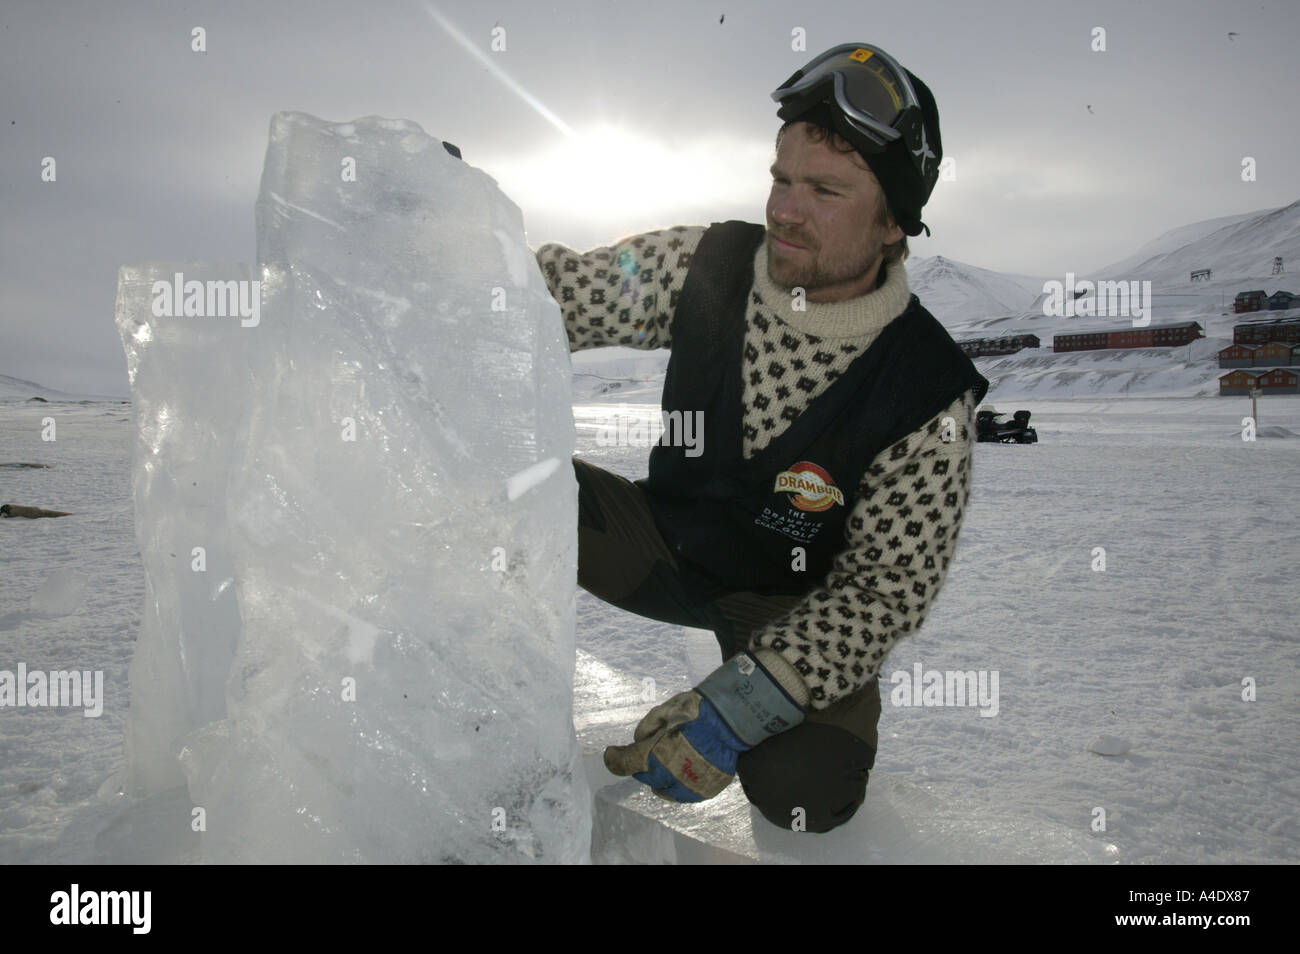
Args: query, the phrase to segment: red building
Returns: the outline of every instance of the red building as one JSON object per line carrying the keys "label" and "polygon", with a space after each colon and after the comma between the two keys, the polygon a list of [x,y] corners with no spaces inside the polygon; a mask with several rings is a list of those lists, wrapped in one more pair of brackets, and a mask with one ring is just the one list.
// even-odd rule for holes
{"label": "red building", "polygon": [[1219,377],[1220,391],[1220,396],[1236,396],[1248,394],[1250,390],[1256,387],[1256,373],[1249,370],[1237,369]]}
{"label": "red building", "polygon": [[1300,394],[1300,371],[1288,368],[1276,368],[1265,371],[1240,369],[1231,371],[1219,378],[1221,396],[1248,395],[1251,389],[1257,388],[1265,394]]}
{"label": "red building", "polygon": [[1266,393],[1272,393],[1295,394],[1300,393],[1300,372],[1293,369],[1283,368],[1275,368],[1271,370],[1258,373],[1256,386]]}
{"label": "red building", "polygon": [[1256,345],[1234,344],[1218,352],[1219,368],[1232,368],[1251,367],[1253,363],[1253,357]]}
{"label": "red building", "polygon": [[1234,312],[1239,313],[1258,311],[1267,308],[1267,293],[1263,290],[1253,290],[1245,292],[1239,292],[1234,298]]}
{"label": "red building", "polygon": [[1290,365],[1292,358],[1293,346],[1285,342],[1272,341],[1266,344],[1256,346],[1252,358],[1252,366],[1276,367]]}
{"label": "red building", "polygon": [[1057,352],[1070,351],[1135,348],[1144,347],[1177,347],[1205,336],[1198,322],[1189,321],[1136,328],[1132,327],[1098,332],[1088,332],[1053,336],[1053,350]]}

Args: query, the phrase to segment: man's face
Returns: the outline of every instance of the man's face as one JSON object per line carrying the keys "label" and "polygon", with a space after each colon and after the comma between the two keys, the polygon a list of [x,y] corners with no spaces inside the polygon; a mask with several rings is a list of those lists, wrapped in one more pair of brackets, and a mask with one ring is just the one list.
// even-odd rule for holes
{"label": "man's face", "polygon": [[766,210],[768,271],[772,282],[782,288],[804,287],[808,302],[834,302],[856,297],[870,291],[876,282],[884,245],[899,241],[905,234],[896,224],[886,227],[878,224],[885,200],[875,176],[856,153],[839,153],[826,138],[819,142],[808,138],[808,124],[797,123],[785,131],[772,169],[773,181]]}

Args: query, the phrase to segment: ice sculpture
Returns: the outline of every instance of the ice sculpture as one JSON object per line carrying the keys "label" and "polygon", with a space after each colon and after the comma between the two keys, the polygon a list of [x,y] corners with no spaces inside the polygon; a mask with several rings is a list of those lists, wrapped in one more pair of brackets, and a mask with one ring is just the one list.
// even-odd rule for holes
{"label": "ice sculpture", "polygon": [[[524,240],[521,215],[487,175],[456,158],[413,123],[373,118],[333,125],[296,112],[274,117],[258,206],[258,307],[228,318],[156,317],[142,293],[168,269],[123,270],[118,322],[131,362],[140,441],[136,467],[137,524],[151,585],[132,684],[133,779],[139,793],[178,755],[194,806],[202,809],[201,859],[219,862],[572,862],[589,857],[590,807],[572,730],[576,516],[569,358],[560,316]],[[209,599],[162,605],[190,584],[190,550],[205,541],[232,565],[226,588],[207,570]],[[211,520],[188,508],[180,467],[226,481]],[[215,374],[191,380],[189,356],[209,347],[188,337],[219,325],[233,347],[209,349]],[[201,649],[185,634],[210,622],[233,590],[240,619]],[[167,712],[135,680],[137,672],[174,682],[156,691]],[[206,697],[215,678],[225,687],[219,706]],[[183,736],[166,731],[172,717],[181,717]],[[174,490],[157,498],[147,491],[161,482]],[[165,539],[176,559],[151,551]]]}

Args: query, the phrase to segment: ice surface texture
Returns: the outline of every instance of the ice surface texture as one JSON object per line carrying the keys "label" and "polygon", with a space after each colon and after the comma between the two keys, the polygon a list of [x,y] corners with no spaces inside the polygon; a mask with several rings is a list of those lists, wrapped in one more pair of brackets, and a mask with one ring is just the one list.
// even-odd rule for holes
{"label": "ice surface texture", "polygon": [[[580,861],[589,855],[590,806],[572,729],[576,515],[569,357],[560,316],[525,242],[520,212],[484,173],[453,157],[414,123],[369,118],[344,125],[287,112],[274,117],[258,206],[260,319],[154,318],[143,295],[152,276],[181,268],[123,269],[118,321],[130,360],[140,439],[136,467],[137,524],[150,585],[133,678],[131,780],[137,793],[161,784],[178,754],[192,800],[207,816],[201,854],[205,861],[405,862]],[[233,592],[239,612],[235,627],[215,626],[211,647],[189,638],[190,626],[206,624]],[[224,484],[206,511],[176,472],[184,467]],[[229,554],[233,585],[218,592],[210,551]],[[209,546],[208,573],[190,571],[194,545]],[[192,339],[219,324],[232,345]],[[170,683],[147,693],[137,675]],[[224,687],[223,699],[206,698],[214,678]]]}
{"label": "ice surface texture", "polygon": [[[128,795],[148,796],[185,783],[177,754],[187,733],[226,715],[225,686],[239,633],[239,611],[233,586],[230,530],[225,515],[226,483],[234,437],[245,408],[248,379],[246,354],[251,331],[234,319],[153,317],[154,281],[173,282],[177,273],[194,282],[255,279],[249,265],[190,264],[125,266],[120,270],[116,318],[126,353],[136,434],[133,452],[133,492],[136,505],[136,534],[147,582],[140,634],[129,670],[131,698],[125,733]],[[203,572],[190,569],[201,556]]]}

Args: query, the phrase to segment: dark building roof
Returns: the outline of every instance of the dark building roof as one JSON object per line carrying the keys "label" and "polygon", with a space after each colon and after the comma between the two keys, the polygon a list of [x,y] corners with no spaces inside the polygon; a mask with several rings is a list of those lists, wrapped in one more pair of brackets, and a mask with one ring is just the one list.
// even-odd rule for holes
{"label": "dark building roof", "polygon": [[1236,327],[1254,327],[1270,325],[1283,324],[1288,325],[1300,322],[1300,318],[1294,317],[1278,317],[1274,318],[1259,318],[1246,320],[1236,323]]}
{"label": "dark building roof", "polygon": [[1293,375],[1300,374],[1300,368],[1292,367],[1278,367],[1274,368],[1264,367],[1255,367],[1251,368],[1238,368],[1229,370],[1224,374],[1219,376],[1220,381],[1234,374],[1244,374],[1252,378],[1257,378],[1265,376],[1274,371],[1282,371]]}
{"label": "dark building roof", "polygon": [[[1133,331],[1147,331],[1167,329],[1181,329],[1193,326],[1200,328],[1199,323],[1194,321],[1185,321],[1183,322],[1166,323],[1140,326],[1127,326],[1119,328],[1109,328],[1085,330],[1063,333],[1068,335],[1077,334],[1083,335],[1094,334],[1102,334]],[[1059,337],[1064,335],[1056,335]]]}

